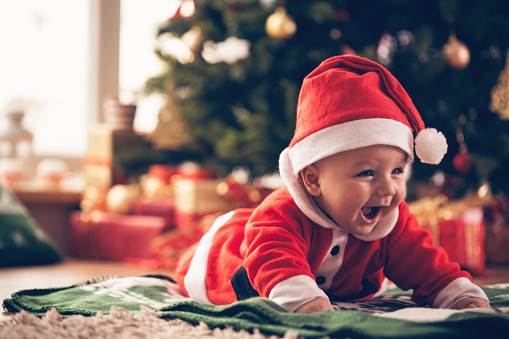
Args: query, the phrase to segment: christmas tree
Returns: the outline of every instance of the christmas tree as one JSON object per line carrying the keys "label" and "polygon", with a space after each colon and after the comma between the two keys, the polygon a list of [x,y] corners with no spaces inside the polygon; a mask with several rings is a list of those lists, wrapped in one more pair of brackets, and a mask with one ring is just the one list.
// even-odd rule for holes
{"label": "christmas tree", "polygon": [[[427,125],[443,132],[449,142],[449,151],[440,166],[427,166],[416,162],[412,169],[412,183],[427,182],[438,170],[454,180],[454,196],[476,188],[482,180],[488,180],[494,190],[509,192],[509,182],[505,177],[509,164],[509,123],[501,118],[493,104],[492,91],[498,83],[497,90],[507,110],[507,82],[502,81],[509,42],[509,3],[505,0],[465,1],[443,0],[351,0],[320,1],[238,0],[183,0],[181,8],[159,29],[156,53],[166,66],[166,72],[147,81],[146,92],[158,91],[167,94],[169,103],[158,127],[154,133],[172,139],[171,127],[182,126],[166,147],[178,153],[178,160],[188,157],[206,166],[221,167],[226,171],[238,166],[248,168],[254,176],[276,171],[279,154],[289,143],[293,133],[298,94],[303,78],[322,61],[329,57],[346,53],[359,55],[383,64],[395,75],[410,95]],[[183,8],[194,4],[194,14],[183,16]],[[187,54],[177,53],[176,43],[187,46]]]}

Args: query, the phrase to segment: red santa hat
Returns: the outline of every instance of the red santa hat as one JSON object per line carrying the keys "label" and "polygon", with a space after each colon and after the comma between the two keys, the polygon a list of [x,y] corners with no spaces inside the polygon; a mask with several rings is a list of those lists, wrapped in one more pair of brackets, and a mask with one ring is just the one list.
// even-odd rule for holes
{"label": "red santa hat", "polygon": [[379,64],[356,56],[345,55],[329,58],[322,63],[304,79],[299,96],[295,134],[288,148],[282,153],[282,157],[288,157],[289,162],[284,159],[279,159],[286,162],[285,168],[292,171],[295,176],[305,167],[319,160],[339,152],[375,145],[391,145],[399,148],[408,154],[409,162],[414,158],[414,142],[416,154],[423,163],[439,164],[447,150],[447,143],[443,134],[434,129],[426,128],[418,112],[407,93],[395,77]]}

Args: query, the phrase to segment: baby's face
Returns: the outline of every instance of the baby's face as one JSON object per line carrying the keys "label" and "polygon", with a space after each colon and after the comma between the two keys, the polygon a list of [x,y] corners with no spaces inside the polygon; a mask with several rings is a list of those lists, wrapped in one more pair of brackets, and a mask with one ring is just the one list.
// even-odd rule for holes
{"label": "baby's face", "polygon": [[406,186],[404,174],[407,156],[401,149],[395,147],[382,145],[376,145],[339,153],[318,161],[315,165],[319,172],[320,195],[315,196],[316,202],[327,215],[331,218],[345,231],[357,235],[366,235],[370,233],[380,220],[395,210],[405,197],[406,193]]}

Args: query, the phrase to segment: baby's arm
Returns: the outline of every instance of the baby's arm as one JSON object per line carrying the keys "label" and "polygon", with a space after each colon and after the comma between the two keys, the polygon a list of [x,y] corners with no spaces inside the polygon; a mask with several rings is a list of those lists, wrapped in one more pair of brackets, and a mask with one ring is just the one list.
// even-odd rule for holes
{"label": "baby's arm", "polygon": [[311,313],[323,311],[332,311],[334,310],[331,304],[329,299],[325,297],[317,297],[299,307],[295,312],[298,313]]}
{"label": "baby's arm", "polygon": [[489,302],[483,299],[479,298],[464,298],[460,300],[455,304],[454,303],[453,309],[477,308],[491,308]]}

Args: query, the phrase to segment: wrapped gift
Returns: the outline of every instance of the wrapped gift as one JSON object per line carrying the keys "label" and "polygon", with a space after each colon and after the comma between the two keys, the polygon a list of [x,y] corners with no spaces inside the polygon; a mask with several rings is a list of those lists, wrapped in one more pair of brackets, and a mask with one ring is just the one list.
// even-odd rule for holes
{"label": "wrapped gift", "polygon": [[177,172],[176,167],[165,165],[151,165],[149,169],[148,173],[143,175],[139,177],[140,185],[141,186],[143,195],[147,197],[172,197],[174,194],[173,186],[172,184],[173,178]]}
{"label": "wrapped gift", "polygon": [[456,262],[462,267],[476,273],[484,272],[485,266],[485,251],[484,247],[485,239],[485,228],[483,220],[483,209],[480,207],[469,207],[459,215],[448,217],[442,215],[439,221],[440,237],[440,244],[447,252],[450,260]]}
{"label": "wrapped gift", "polygon": [[70,217],[71,227],[71,243],[73,255],[78,257],[104,259],[120,261],[128,258],[149,259],[153,257],[153,253],[150,250],[150,245],[153,239],[168,230],[166,217],[157,216],[133,215],[125,215],[99,211],[93,211],[89,212],[73,212]]}
{"label": "wrapped gift", "polygon": [[484,212],[483,207],[493,202],[491,196],[484,186],[479,191],[464,198],[449,202],[445,196],[440,196],[424,198],[409,204],[410,212],[415,215],[421,228],[430,231],[433,237],[434,245],[439,245],[445,249],[451,261],[456,262],[462,267],[474,273],[482,273],[485,268],[486,257],[485,252],[485,237]]}
{"label": "wrapped gift", "polygon": [[136,199],[133,204],[131,210],[133,215],[159,216],[165,219],[167,228],[172,228],[175,226],[174,217],[174,197],[153,197],[141,196]]}
{"label": "wrapped gift", "polygon": [[177,227],[184,228],[189,226],[190,224],[206,215],[214,213],[223,213],[238,208],[256,207],[262,199],[261,193],[251,185],[240,183],[231,176],[229,176],[224,179],[193,178],[181,177],[174,182],[175,204],[175,223]]}
{"label": "wrapped gift", "polygon": [[106,188],[116,184],[125,184],[131,175],[119,166],[120,159],[127,157],[135,152],[142,152],[150,149],[150,145],[145,139],[143,135],[137,134],[131,130],[115,130],[104,124],[100,124],[92,127],[89,132],[87,150],[83,160],[83,171],[87,181],[87,185]]}
{"label": "wrapped gift", "polygon": [[179,228],[184,228],[188,227],[194,222],[206,215],[217,212],[227,212],[236,207],[229,198],[220,196],[217,192],[217,186],[223,181],[218,179],[180,179],[175,181],[174,185],[175,201],[175,225]]}

